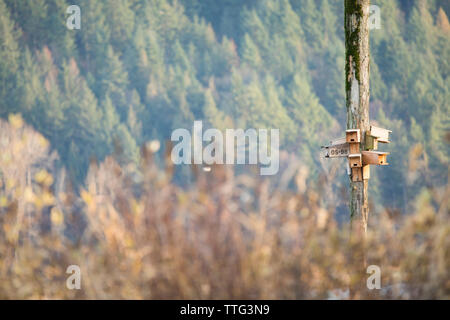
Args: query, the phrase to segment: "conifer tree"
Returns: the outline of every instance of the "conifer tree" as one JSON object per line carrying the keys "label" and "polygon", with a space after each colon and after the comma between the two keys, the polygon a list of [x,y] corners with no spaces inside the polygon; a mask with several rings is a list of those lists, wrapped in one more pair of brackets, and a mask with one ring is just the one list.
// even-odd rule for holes
{"label": "conifer tree", "polygon": [[126,105],[126,92],[128,85],[128,75],[120,60],[113,50],[111,46],[108,46],[104,64],[99,68],[98,75],[100,81],[97,82],[97,88],[96,92],[98,96],[101,99],[108,95],[117,109],[122,120],[126,119],[127,108]]}
{"label": "conifer tree", "polygon": [[4,117],[9,112],[14,112],[17,107],[15,104],[17,96],[17,92],[15,95],[16,79],[19,65],[20,51],[18,41],[20,33],[16,28],[14,22],[10,17],[9,10],[3,0],[0,0],[0,116]]}
{"label": "conifer tree", "polygon": [[248,34],[244,35],[244,40],[242,46],[242,62],[247,64],[257,70],[261,67],[262,63],[263,62],[258,49],[254,42],[253,42]]}
{"label": "conifer tree", "polygon": [[97,104],[97,100],[84,79],[80,74],[77,64],[73,58],[68,62],[63,64],[63,68],[60,75],[60,81],[64,98],[61,103],[65,115],[64,122],[64,140],[67,142],[57,147],[64,161],[68,166],[74,180],[78,182],[83,181],[89,161],[93,156],[101,159],[104,155],[105,147],[107,143],[102,136],[98,134],[101,130],[102,118],[102,113]]}
{"label": "conifer tree", "polygon": [[108,1],[104,9],[104,13],[108,18],[106,21],[111,34],[111,44],[115,50],[115,51],[123,53],[126,49],[126,47],[131,41],[132,33],[134,29],[134,25],[135,19],[134,12],[131,8],[131,1],[125,0],[116,0],[112,1]]}
{"label": "conifer tree", "polygon": [[85,58],[87,71],[96,74],[98,68],[104,64],[108,49],[111,33],[108,25],[106,21],[107,16],[103,12],[107,3],[100,1],[80,0],[80,5],[83,9],[83,20],[82,25],[83,31],[77,34],[80,39],[81,55]]}

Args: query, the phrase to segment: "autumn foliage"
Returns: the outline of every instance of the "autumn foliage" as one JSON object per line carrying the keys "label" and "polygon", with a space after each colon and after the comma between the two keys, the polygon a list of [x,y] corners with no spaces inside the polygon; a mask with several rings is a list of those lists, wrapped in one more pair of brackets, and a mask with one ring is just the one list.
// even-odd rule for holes
{"label": "autumn foliage", "polygon": [[[296,182],[294,188],[282,188],[280,184],[251,173],[238,175],[226,166],[213,167],[210,173],[196,169],[195,183],[187,189],[171,183],[172,167],[168,161],[162,168],[155,163],[151,150],[143,147],[140,165],[120,166],[111,155],[98,165],[92,161],[84,188],[72,190],[62,170],[57,171],[52,163],[57,156],[49,155],[48,144],[42,136],[24,124],[20,116],[11,116],[9,122],[0,121],[0,299],[180,299],[305,299],[348,298],[341,292],[351,288],[351,298],[448,299],[450,286],[450,253],[449,188],[424,192],[415,199],[415,211],[403,216],[387,209],[371,213],[367,239],[349,238],[348,224],[337,224],[332,208],[324,208],[319,191],[323,182],[304,184],[309,174],[301,166],[285,178]],[[367,278],[366,265],[379,265],[382,273],[382,290],[368,290],[365,284]],[[80,290],[66,289],[66,267],[73,264],[79,265],[82,273]]]}

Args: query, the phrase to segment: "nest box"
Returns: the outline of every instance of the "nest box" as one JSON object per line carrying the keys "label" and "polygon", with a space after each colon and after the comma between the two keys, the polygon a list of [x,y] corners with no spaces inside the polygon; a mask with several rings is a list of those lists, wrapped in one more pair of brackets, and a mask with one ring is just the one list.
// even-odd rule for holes
{"label": "nest box", "polygon": [[368,151],[362,151],[362,163],[365,165],[371,165],[369,164],[378,165],[388,165],[387,158],[388,152]]}
{"label": "nest box", "polygon": [[360,133],[360,129],[348,129],[350,130],[346,130],[346,142],[351,143],[359,143],[361,140]]}
{"label": "nest box", "polygon": [[348,155],[349,163],[350,167],[353,168],[358,167],[362,167],[362,157],[361,153],[357,153],[359,154],[350,154]]}

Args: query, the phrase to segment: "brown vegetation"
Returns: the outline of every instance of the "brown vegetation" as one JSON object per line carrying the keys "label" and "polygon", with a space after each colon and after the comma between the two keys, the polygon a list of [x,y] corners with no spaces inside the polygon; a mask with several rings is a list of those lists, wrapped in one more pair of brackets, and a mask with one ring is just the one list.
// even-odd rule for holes
{"label": "brown vegetation", "polygon": [[[307,184],[308,172],[302,167],[288,178],[296,180],[297,190],[293,191],[275,186],[271,181],[250,175],[236,175],[226,166],[215,167],[209,172],[198,171],[195,184],[187,190],[171,183],[170,165],[164,171],[153,162],[151,152],[144,148],[140,167],[122,167],[110,156],[98,165],[92,163],[86,182],[86,188],[77,193],[58,186],[42,160],[50,159],[44,138],[22,124],[21,117],[10,117],[10,123],[0,122],[0,298],[51,299],[104,299],[111,298],[122,299],[201,299],[301,299],[328,298],[332,290],[351,288],[353,298],[450,298],[450,251],[449,190],[431,190],[415,198],[415,212],[404,216],[392,214],[389,210],[371,213],[368,236],[364,242],[356,238],[349,239],[348,225],[339,226],[333,216],[333,209],[322,206],[323,186]],[[374,293],[357,284],[366,281],[368,276],[360,258],[364,256],[367,265],[375,264],[381,267],[382,290]],[[82,273],[81,290],[67,290],[65,269],[72,264],[79,265]]]}

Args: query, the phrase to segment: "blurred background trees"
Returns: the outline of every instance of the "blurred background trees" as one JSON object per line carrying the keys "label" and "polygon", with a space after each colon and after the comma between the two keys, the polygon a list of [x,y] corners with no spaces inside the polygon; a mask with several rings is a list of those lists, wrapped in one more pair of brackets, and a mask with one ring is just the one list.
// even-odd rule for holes
{"label": "blurred background trees", "polygon": [[[321,0],[205,1],[171,0],[72,1],[81,7],[82,30],[68,30],[65,26],[67,2],[63,0],[20,1],[0,0],[0,116],[6,118],[9,113],[22,113],[25,120],[45,136],[60,156],[59,165],[68,169],[69,175],[77,185],[83,184],[91,158],[100,159],[120,149],[123,163],[137,163],[139,159],[138,147],[150,140],[167,141],[174,128],[191,126],[194,119],[201,119],[216,127],[234,126],[280,128],[281,148],[296,156],[310,168],[312,181],[328,170],[321,168],[319,146],[342,130],[345,122],[344,87],[343,5],[338,1]],[[393,142],[388,148],[393,154],[390,166],[373,172],[372,203],[407,210],[409,200],[425,187],[438,187],[447,184],[449,145],[449,69],[450,53],[448,5],[440,1],[380,1],[372,2],[381,8],[381,29],[371,31],[371,118],[381,126],[393,128]],[[411,152],[426,160],[411,176]],[[336,184],[347,181],[343,167]],[[183,184],[186,174],[176,174],[175,180]]]}
{"label": "blurred background trees", "polygon": [[[65,173],[55,170],[56,153],[51,154],[48,141],[25,123],[20,116],[12,115],[8,121],[0,120],[0,182],[0,299],[320,299],[349,298],[348,288],[352,288],[352,298],[391,299],[449,299],[450,282],[450,222],[448,215],[450,188],[438,191],[423,190],[412,204],[413,209],[405,216],[390,210],[380,210],[371,217],[366,242],[350,236],[348,223],[339,224],[333,217],[334,206],[325,206],[322,195],[334,197],[328,190],[330,183],[323,179],[314,183],[307,182],[311,173],[304,164],[294,159],[280,173],[285,181],[296,181],[290,188],[259,176],[258,172],[235,175],[231,167],[215,166],[209,173],[197,169],[195,182],[186,189],[171,182],[170,159],[164,171],[155,161],[156,147],[151,143],[144,147],[142,160],[136,167],[121,165],[116,157],[108,156],[100,163],[91,162],[85,184],[77,193],[65,181]],[[381,267],[381,290],[370,291],[358,285],[369,277],[359,258],[364,253],[368,264]],[[81,290],[69,290],[65,287],[68,265],[79,265],[81,272]],[[337,163],[329,180],[337,176]]]}
{"label": "blurred background trees", "polygon": [[[382,266],[383,291],[376,298],[448,298],[450,260],[448,163],[450,136],[450,43],[449,2],[433,0],[380,0],[371,2],[381,8],[381,29],[371,31],[371,117],[373,124],[392,129],[390,166],[371,171],[371,213],[367,243],[357,243],[348,238],[347,180],[344,162],[327,162],[320,158],[320,147],[345,129],[343,2],[327,0],[234,0],[212,1],[188,0],[73,0],[44,0],[26,1],[0,0],[0,298],[273,298],[331,298],[335,289],[346,289],[363,278],[357,256],[366,251],[367,262]],[[173,168],[164,146],[174,128],[190,128],[195,120],[202,120],[205,126],[220,128],[280,128],[280,173],[275,177],[264,179],[255,174],[253,166],[237,167],[213,166],[208,173],[195,166]],[[75,292],[64,289],[66,266],[78,263],[83,271],[82,290]],[[65,10],[70,3],[81,6],[81,30],[67,30]],[[367,291],[355,291],[355,298],[367,297]]]}

